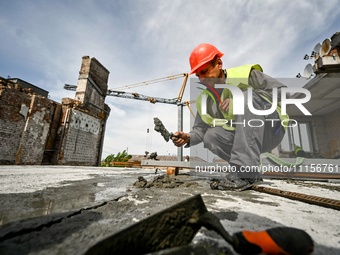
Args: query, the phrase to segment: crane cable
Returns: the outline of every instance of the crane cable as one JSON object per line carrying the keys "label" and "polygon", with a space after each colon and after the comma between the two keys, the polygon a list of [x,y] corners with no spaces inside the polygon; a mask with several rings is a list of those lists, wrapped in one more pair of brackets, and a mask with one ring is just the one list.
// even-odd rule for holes
{"label": "crane cable", "polygon": [[146,142],[145,151],[149,151],[152,150],[153,145],[152,136],[153,134],[153,130],[154,129],[150,128],[153,123],[154,122],[150,120],[153,119],[154,113],[154,105],[150,104],[149,106],[147,120],[146,138]]}
{"label": "crane cable", "polygon": [[172,80],[177,79],[182,77],[186,77],[189,75],[186,73],[180,73],[182,74],[178,74],[164,77],[151,80],[142,82],[140,82],[115,88],[115,90],[129,89],[141,86],[144,86],[160,82]]}

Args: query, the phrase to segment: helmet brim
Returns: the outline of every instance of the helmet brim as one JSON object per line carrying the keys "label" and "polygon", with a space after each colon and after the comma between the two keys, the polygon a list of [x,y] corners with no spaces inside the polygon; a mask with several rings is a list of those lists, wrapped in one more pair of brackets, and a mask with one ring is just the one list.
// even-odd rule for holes
{"label": "helmet brim", "polygon": [[218,52],[214,53],[216,54],[211,54],[203,60],[193,68],[191,70],[189,74],[190,75],[196,73],[197,70],[204,65],[214,59],[217,54],[220,58],[223,57],[224,53],[218,51]]}

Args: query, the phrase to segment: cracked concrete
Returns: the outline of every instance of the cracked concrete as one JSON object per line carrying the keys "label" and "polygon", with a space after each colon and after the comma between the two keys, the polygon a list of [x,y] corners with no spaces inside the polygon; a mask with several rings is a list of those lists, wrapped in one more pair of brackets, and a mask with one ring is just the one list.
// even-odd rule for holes
{"label": "cracked concrete", "polygon": [[[171,188],[153,186],[149,188],[137,188],[133,186],[140,175],[148,181],[155,177],[153,169],[141,169],[47,166],[0,166],[0,175],[0,254],[84,254],[87,249],[101,240],[126,227],[196,194],[201,194],[208,210],[217,215],[228,232],[233,233],[247,229],[252,230],[261,230],[279,226],[288,226],[304,229],[315,241],[315,254],[340,254],[340,212],[333,209],[325,208],[254,191],[235,192],[210,190],[208,179],[180,176],[176,177],[183,183],[195,182],[195,185],[181,185]],[[196,254],[209,254],[223,252],[227,254],[234,254],[232,247],[215,232],[201,228],[189,246],[183,248]],[[304,193],[314,194],[340,200],[339,189],[340,184],[316,183],[290,183],[278,180],[265,180],[264,185]],[[177,251],[172,251],[166,254],[172,254]]]}

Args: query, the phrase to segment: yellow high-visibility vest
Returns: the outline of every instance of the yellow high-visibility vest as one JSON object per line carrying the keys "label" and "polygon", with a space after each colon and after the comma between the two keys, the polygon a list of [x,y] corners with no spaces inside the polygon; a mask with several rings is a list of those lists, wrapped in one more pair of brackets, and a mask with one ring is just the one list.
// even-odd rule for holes
{"label": "yellow high-visibility vest", "polygon": [[[222,103],[225,99],[229,98],[230,100],[228,112],[221,112],[224,118],[223,119],[214,117],[207,113],[202,114],[202,97],[204,94],[208,98],[212,98],[212,104],[206,106],[206,107],[211,109],[213,103],[216,104],[216,107],[219,107],[219,102],[216,102],[216,100],[212,93],[206,89],[201,92],[196,101],[197,110],[201,117],[203,121],[211,127],[216,126],[220,126],[227,130],[234,130],[235,128],[230,125],[230,120],[235,120],[235,116],[233,114],[233,108],[232,95],[230,91],[226,88],[222,90],[221,99]],[[262,72],[263,70],[261,66],[257,64],[251,64],[232,68],[226,70],[227,75],[226,84],[234,85],[243,90],[250,88],[249,81],[250,74],[253,69],[258,70]],[[280,118],[281,122],[289,120],[289,115],[282,115],[279,103],[276,109]],[[271,104],[271,100],[262,95],[259,96],[266,101]],[[208,100],[205,101],[208,102]]]}

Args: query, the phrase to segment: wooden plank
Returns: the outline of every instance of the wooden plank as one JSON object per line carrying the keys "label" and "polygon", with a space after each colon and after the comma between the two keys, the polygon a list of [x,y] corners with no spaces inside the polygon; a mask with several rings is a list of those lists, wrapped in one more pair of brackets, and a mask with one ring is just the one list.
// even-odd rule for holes
{"label": "wooden plank", "polygon": [[170,161],[152,160],[142,160],[141,162],[141,166],[160,167],[175,167],[186,168],[190,168],[190,162],[178,161]]}
{"label": "wooden plank", "polygon": [[115,161],[111,162],[110,163],[111,166],[124,167],[137,167],[137,168],[141,166],[140,162],[113,162]]}

